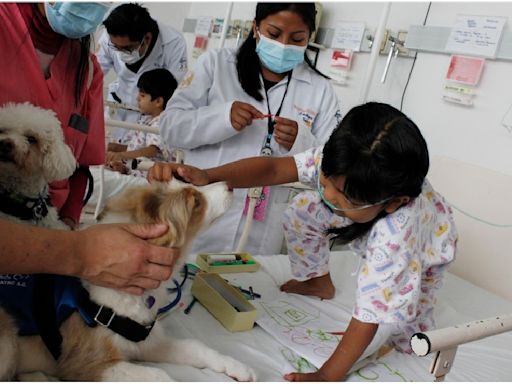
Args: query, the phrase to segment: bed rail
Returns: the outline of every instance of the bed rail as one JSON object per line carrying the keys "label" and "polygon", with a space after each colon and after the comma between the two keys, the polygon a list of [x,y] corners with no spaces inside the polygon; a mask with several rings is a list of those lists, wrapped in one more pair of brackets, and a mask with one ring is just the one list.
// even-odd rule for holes
{"label": "bed rail", "polygon": [[507,332],[512,331],[512,314],[491,317],[487,319],[474,321],[454,326],[439,329],[422,333],[417,333],[412,336],[410,341],[411,347],[416,355],[421,356],[425,356],[431,353],[436,353],[429,372],[435,376],[435,381],[444,381],[446,375],[452,367],[458,346],[462,344],[482,339],[491,336]]}

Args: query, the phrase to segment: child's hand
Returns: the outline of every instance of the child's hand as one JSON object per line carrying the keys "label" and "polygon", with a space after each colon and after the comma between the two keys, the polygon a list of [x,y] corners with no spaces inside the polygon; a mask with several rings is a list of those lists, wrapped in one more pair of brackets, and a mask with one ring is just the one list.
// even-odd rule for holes
{"label": "child's hand", "polygon": [[129,170],[124,163],[117,161],[113,161],[115,162],[108,162],[107,165],[114,171],[118,172],[122,174],[128,174],[129,172]]}
{"label": "child's hand", "polygon": [[311,373],[292,373],[286,374],[284,375],[284,379],[288,381],[303,381],[310,382],[329,381],[333,381],[326,377],[325,378],[321,371],[320,369],[319,371]]}
{"label": "child's hand", "polygon": [[289,151],[292,147],[294,143],[297,136],[298,130],[298,125],[296,121],[281,117],[275,115],[274,136],[274,140]]}
{"label": "child's hand", "polygon": [[198,168],[176,163],[167,163],[157,162],[148,170],[148,180],[151,182],[155,181],[158,182],[169,182],[173,177],[193,184],[197,186],[205,185],[209,183],[209,178],[206,172]]}

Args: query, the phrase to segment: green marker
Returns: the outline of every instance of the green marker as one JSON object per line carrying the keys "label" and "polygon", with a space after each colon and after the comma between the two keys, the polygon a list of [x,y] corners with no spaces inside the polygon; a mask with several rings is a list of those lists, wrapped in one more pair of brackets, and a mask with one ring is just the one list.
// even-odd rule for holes
{"label": "green marker", "polygon": [[238,265],[255,264],[255,261],[253,260],[239,260],[235,261],[219,262],[214,262],[209,265],[213,266],[225,266]]}

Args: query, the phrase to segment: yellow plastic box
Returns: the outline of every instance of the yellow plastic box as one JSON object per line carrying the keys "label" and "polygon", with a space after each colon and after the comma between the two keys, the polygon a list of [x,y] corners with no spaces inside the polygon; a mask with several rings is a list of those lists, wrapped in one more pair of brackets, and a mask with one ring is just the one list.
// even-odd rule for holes
{"label": "yellow plastic box", "polygon": [[249,330],[253,328],[257,312],[255,307],[241,294],[239,290],[231,286],[220,276],[216,273],[198,273],[194,279],[191,291],[193,295],[226,329],[232,332]]}
{"label": "yellow plastic box", "polygon": [[196,259],[196,263],[204,272],[225,273],[255,272],[260,268],[260,264],[255,260],[252,257],[249,253],[239,253],[233,252],[231,253],[216,253],[213,255],[228,255],[226,256],[236,255],[240,256],[242,262],[232,264],[218,265],[212,265],[208,263],[207,259],[209,254],[198,254]]}

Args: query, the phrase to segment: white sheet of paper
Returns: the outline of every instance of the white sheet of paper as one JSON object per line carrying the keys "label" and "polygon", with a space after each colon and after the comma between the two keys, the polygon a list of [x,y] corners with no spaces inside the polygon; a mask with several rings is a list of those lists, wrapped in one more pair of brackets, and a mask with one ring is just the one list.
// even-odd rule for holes
{"label": "white sheet of paper", "polygon": [[195,35],[198,36],[209,36],[212,23],[212,17],[208,16],[202,16],[197,19],[197,21],[195,29]]}
{"label": "white sheet of paper", "polygon": [[507,17],[491,16],[465,15],[457,15],[456,22],[452,29],[445,48],[447,52],[459,53],[484,57],[495,58],[496,54]]}
{"label": "white sheet of paper", "polygon": [[[325,311],[314,305],[314,301],[310,298],[295,295],[291,295],[284,300],[277,300],[272,302],[260,301],[255,303],[258,307],[258,315],[257,324],[273,336],[277,340],[303,357],[319,369],[332,354],[343,336],[329,333],[344,331],[347,326],[351,311],[344,311],[338,307],[332,309],[339,314],[341,318],[347,318],[346,322],[332,318]],[[325,302],[317,301],[317,303],[324,304]]]}
{"label": "white sheet of paper", "polygon": [[365,28],[365,24],[361,22],[345,22],[341,21],[337,22],[332,43],[332,48],[338,48],[349,49],[356,52],[360,50],[361,42],[364,34]]}

